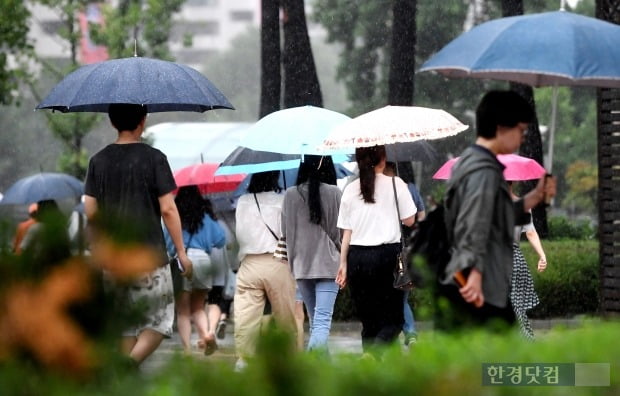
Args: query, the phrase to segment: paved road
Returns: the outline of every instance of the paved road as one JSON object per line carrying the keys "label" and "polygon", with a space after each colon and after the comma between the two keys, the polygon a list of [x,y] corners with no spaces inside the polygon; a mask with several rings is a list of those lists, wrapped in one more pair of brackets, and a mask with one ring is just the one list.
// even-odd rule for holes
{"label": "paved road", "polygon": [[[362,347],[360,335],[361,325],[356,322],[334,322],[329,340],[329,350],[335,353],[341,352],[362,353]],[[166,363],[174,354],[182,353],[181,343],[177,333],[171,338],[165,340],[155,353],[144,362],[141,368],[144,373],[154,373]],[[233,367],[236,359],[234,353],[233,326],[229,325],[226,330],[225,338],[218,341],[218,350],[212,355],[206,358],[196,347],[191,354],[198,359],[213,359],[229,363]],[[578,327],[582,322],[578,319],[555,319],[553,320],[532,320],[532,326],[537,336],[542,335],[554,326],[561,325],[567,327]],[[415,322],[419,332],[432,331],[432,322]],[[192,336],[192,344],[196,345],[197,338],[195,332]],[[307,341],[308,333],[306,328],[305,336]]]}

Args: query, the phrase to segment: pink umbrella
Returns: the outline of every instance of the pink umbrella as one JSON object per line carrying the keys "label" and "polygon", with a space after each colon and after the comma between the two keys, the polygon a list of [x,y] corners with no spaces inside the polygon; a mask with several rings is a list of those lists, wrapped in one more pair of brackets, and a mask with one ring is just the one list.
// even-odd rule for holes
{"label": "pink umbrella", "polygon": [[[545,169],[533,159],[513,154],[500,154],[497,157],[500,162],[505,165],[504,176],[507,181],[516,181],[538,179],[545,175],[546,173]],[[450,178],[452,166],[460,158],[458,157],[449,160],[441,166],[437,172],[433,175],[433,179],[439,179],[446,180]]]}

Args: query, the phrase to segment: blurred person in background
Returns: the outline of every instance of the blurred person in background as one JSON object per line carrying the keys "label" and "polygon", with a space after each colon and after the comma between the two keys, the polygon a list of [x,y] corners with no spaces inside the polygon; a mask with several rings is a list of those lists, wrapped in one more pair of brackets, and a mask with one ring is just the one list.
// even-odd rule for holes
{"label": "blurred person in background", "polygon": [[[226,240],[225,232],[218,223],[210,201],[202,197],[197,186],[192,185],[179,188],[175,201],[178,209],[181,221],[184,245],[186,246],[187,254],[193,264],[193,276],[191,280],[182,277],[180,273],[173,269],[173,276],[178,278],[176,284],[180,286],[180,290],[175,290],[176,298],[177,328],[185,351],[190,353],[191,349],[190,341],[193,321],[199,337],[198,347],[204,350],[205,355],[211,355],[217,348],[215,332],[217,317],[211,327],[205,309],[205,303],[208,294],[212,290],[214,277],[218,275],[218,271],[214,266],[210,255],[214,247],[221,248],[225,246]],[[165,233],[169,255],[173,256],[177,254],[169,234]]]}

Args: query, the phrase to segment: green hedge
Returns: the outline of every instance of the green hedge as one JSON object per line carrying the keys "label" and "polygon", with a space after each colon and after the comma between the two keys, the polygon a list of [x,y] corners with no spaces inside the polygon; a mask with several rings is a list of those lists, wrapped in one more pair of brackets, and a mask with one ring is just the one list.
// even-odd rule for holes
{"label": "green hedge", "polygon": [[[233,372],[232,363],[208,359],[192,359],[179,354],[172,357],[169,363],[160,370],[148,375],[140,375],[135,371],[108,368],[87,378],[76,380],[50,374],[18,360],[0,366],[0,380],[3,395],[126,395],[137,396],[248,395],[257,396],[280,395],[295,396],[422,395],[442,396],[455,395],[611,395],[620,393],[620,377],[616,376],[620,361],[620,345],[617,341],[620,324],[609,322],[585,323],[578,329],[553,329],[534,342],[527,341],[516,331],[503,335],[480,332],[465,332],[455,335],[427,332],[422,334],[413,348],[407,352],[396,346],[379,352],[376,358],[354,354],[336,354],[328,358],[306,353],[295,353],[283,346],[282,336],[268,335],[262,339],[262,351],[242,373]],[[596,371],[605,380],[610,379],[610,386],[600,387],[548,386],[482,386],[483,363],[500,363],[508,364],[602,363],[610,365],[610,377],[603,371]],[[522,381],[532,379],[522,372]]]}
{"label": "green hedge", "polygon": [[548,262],[547,269],[539,274],[536,269],[538,257],[528,242],[522,242],[521,247],[534,279],[535,287],[541,303],[529,313],[533,318],[544,318],[597,313],[599,306],[599,245],[597,240],[564,240],[542,242]]}
{"label": "green hedge", "polygon": [[[527,241],[521,243],[521,247],[533,275],[536,290],[541,301],[540,305],[530,312],[531,317],[538,318],[562,317],[579,314],[592,314],[597,312],[599,304],[599,251],[597,240],[542,240],[548,263],[547,271],[539,274],[536,269],[538,258],[531,246]],[[341,321],[355,320],[355,314],[347,288],[340,291],[336,303],[334,314],[334,320]],[[429,319],[426,309],[431,302],[423,292],[419,291],[413,293],[410,299],[411,303],[416,307],[416,316],[422,319]]]}

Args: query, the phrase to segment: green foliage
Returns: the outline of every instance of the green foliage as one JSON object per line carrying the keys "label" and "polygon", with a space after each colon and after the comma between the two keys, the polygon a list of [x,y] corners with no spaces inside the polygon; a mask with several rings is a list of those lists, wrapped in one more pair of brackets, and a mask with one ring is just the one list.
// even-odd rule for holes
{"label": "green foliage", "polygon": [[[258,355],[242,373],[233,372],[230,363],[174,356],[167,365],[152,375],[142,376],[118,363],[115,368],[86,381],[77,381],[42,372],[19,361],[0,367],[0,379],[5,393],[18,395],[37,394],[44,388],[47,395],[97,395],[114,394],[138,396],[187,395],[204,395],[207,389],[211,395],[286,395],[299,396],[382,395],[409,394],[438,396],[462,394],[507,395],[587,395],[616,394],[620,389],[620,381],[614,374],[613,368],[620,364],[620,344],[616,342],[620,324],[613,322],[585,322],[577,329],[554,328],[535,342],[529,342],[516,332],[500,335],[479,331],[470,331],[452,335],[440,333],[422,333],[414,348],[406,354],[397,347],[385,349],[380,358],[362,357],[356,354],[337,354],[328,359],[313,354],[291,353],[287,346],[279,342],[269,342],[270,353]],[[609,387],[586,387],[534,386],[522,387],[481,385],[482,363],[530,363],[608,363],[612,369]]]}
{"label": "green foliage", "polygon": [[538,257],[528,242],[521,243],[521,247],[534,279],[535,287],[541,303],[530,312],[532,317],[539,318],[560,317],[579,314],[592,314],[598,312],[599,302],[599,255],[597,241],[573,240],[566,239],[557,241],[542,241],[548,262],[547,269],[541,273],[537,272],[536,267]]}
{"label": "green foliage", "polygon": [[[551,217],[550,222],[550,235],[562,240],[543,240],[543,246],[549,264],[546,271],[540,274],[536,270],[538,258],[528,241],[520,244],[532,273],[541,304],[531,312],[537,318],[551,318],[585,313],[590,314],[598,312],[599,259],[598,244],[597,240],[589,240],[592,236],[592,228],[586,223],[577,222],[573,223],[562,217]],[[415,288],[410,297],[411,306],[415,308],[415,315],[418,320],[432,320],[435,307],[431,288]],[[334,320],[348,321],[355,320],[355,311],[347,288],[339,292],[334,311]],[[580,238],[579,240],[565,238]]]}
{"label": "green foliage", "polygon": [[548,239],[553,240],[573,239],[580,240],[587,240],[595,237],[596,231],[588,220],[583,219],[581,220],[570,220],[564,216],[551,216],[549,219],[549,232]]}
{"label": "green foliage", "polygon": [[92,35],[94,41],[107,47],[111,58],[119,58],[133,56],[135,49],[138,56],[150,57],[158,59],[172,60],[168,44],[172,27],[172,14],[179,11],[184,0],[170,0],[166,1],[154,0],[125,0],[119,2],[118,6],[107,5],[104,9],[104,17],[106,22],[104,26],[92,26],[93,30]]}
{"label": "green foliage", "polygon": [[581,160],[577,160],[567,167],[565,178],[568,185],[568,189],[563,203],[563,207],[568,208],[571,214],[585,213],[590,214],[595,212],[598,192],[598,168],[593,164],[589,162]]}
{"label": "green foliage", "polygon": [[22,0],[0,0],[0,42],[0,49],[2,49],[0,56],[0,105],[6,105],[12,103],[16,98],[16,93],[14,92],[18,87],[20,81],[23,81],[30,77],[25,64],[31,57],[33,48],[27,37],[29,29],[28,19],[30,18],[30,13],[25,4]]}

